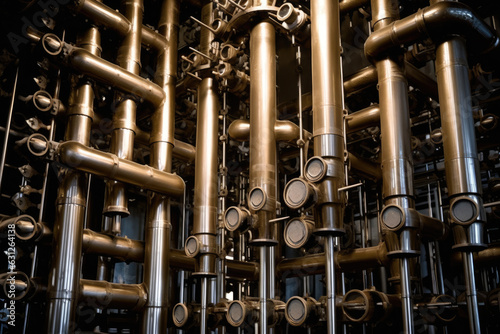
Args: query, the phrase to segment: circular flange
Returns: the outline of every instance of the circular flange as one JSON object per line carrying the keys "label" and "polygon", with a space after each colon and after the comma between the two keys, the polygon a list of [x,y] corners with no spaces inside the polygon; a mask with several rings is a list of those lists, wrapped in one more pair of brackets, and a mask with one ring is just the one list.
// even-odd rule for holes
{"label": "circular flange", "polygon": [[245,319],[246,315],[246,307],[244,303],[240,301],[236,300],[230,303],[227,310],[226,317],[227,320],[230,325],[234,327],[240,327],[243,323]]}
{"label": "circular flange", "polygon": [[293,326],[302,326],[307,319],[308,315],[307,305],[306,301],[302,298],[297,296],[289,299],[285,307],[285,316],[289,324]]}
{"label": "circular flange", "polygon": [[312,157],[307,161],[305,166],[304,169],[305,173],[304,174],[307,180],[311,181],[312,182],[317,182],[321,181],[326,174],[327,172],[327,163],[320,157]]}
{"label": "circular flange", "polygon": [[248,200],[249,206],[252,210],[257,211],[263,208],[265,205],[267,201],[267,196],[265,192],[262,188],[258,187],[254,187],[256,188],[251,189],[248,195]]}
{"label": "circular flange", "polygon": [[176,327],[181,327],[185,326],[188,320],[189,316],[189,312],[186,306],[182,303],[178,303],[173,307],[172,314],[173,321]]}
{"label": "circular flange", "polygon": [[284,235],[285,243],[291,248],[297,249],[303,247],[307,242],[311,236],[313,227],[313,223],[300,218],[294,218],[287,223],[284,230]]}
{"label": "circular flange", "polygon": [[200,251],[201,247],[201,244],[199,240],[196,236],[191,236],[186,239],[185,246],[185,251],[186,255],[190,257],[194,257],[198,255]]}
{"label": "circular flange", "polygon": [[463,196],[455,199],[451,205],[450,210],[450,214],[454,222],[459,224],[466,225],[470,224],[478,219],[479,211],[478,204],[470,198]]}

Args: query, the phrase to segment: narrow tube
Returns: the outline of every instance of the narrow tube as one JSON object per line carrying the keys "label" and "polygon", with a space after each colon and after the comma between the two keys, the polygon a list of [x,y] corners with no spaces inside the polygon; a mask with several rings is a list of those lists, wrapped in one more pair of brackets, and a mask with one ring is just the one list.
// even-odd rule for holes
{"label": "narrow tube", "polygon": [[326,268],[325,273],[326,279],[327,301],[327,333],[332,334],[337,332],[336,329],[335,289],[335,277],[334,254],[334,245],[335,241],[334,237],[330,235],[331,236],[327,236],[325,246],[325,264]]}
{"label": "narrow tube", "polygon": [[404,334],[414,334],[413,305],[411,295],[411,287],[409,267],[409,258],[404,257],[400,259],[400,271],[401,277],[400,281],[401,287],[401,297],[402,307],[403,319],[407,319],[403,322],[404,330]]}
{"label": "narrow tube", "polygon": [[474,261],[473,252],[463,252],[463,262],[465,275],[466,287],[466,291],[467,305],[469,320],[469,328],[471,334],[480,334],[481,332],[479,313],[477,291],[475,277],[475,268]]}

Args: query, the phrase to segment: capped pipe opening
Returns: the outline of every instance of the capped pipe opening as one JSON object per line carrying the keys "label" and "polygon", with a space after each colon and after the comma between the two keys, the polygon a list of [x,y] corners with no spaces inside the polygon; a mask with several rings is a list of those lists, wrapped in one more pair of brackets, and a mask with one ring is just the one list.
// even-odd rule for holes
{"label": "capped pipe opening", "polygon": [[250,216],[249,212],[245,209],[240,208],[235,206],[234,206],[227,209],[224,216],[224,223],[227,230],[232,232],[237,230],[241,228],[249,217]]}
{"label": "capped pipe opening", "polygon": [[247,309],[246,305],[243,302],[236,300],[230,303],[227,310],[226,317],[227,320],[230,325],[234,327],[240,327],[244,322],[246,317]]}
{"label": "capped pipe opening", "polygon": [[311,312],[311,307],[308,303],[304,298],[295,296],[296,297],[291,297],[288,301],[285,306],[285,317],[289,324],[293,326],[300,326],[304,324],[308,318]]}
{"label": "capped pipe opening", "polygon": [[63,48],[64,44],[59,38],[57,35],[51,33],[47,33],[49,34],[46,34],[42,37],[41,42],[43,49],[49,54],[55,56],[61,53],[61,52]]}
{"label": "capped pipe opening", "polygon": [[450,212],[453,221],[459,224],[469,224],[473,222],[478,218],[479,212],[478,204],[475,201],[468,197],[460,197],[455,199],[451,205]]}
{"label": "capped pipe opening", "polygon": [[187,307],[187,306],[182,303],[177,303],[173,308],[172,313],[173,321],[176,327],[184,327],[187,323],[189,319],[189,311]]}
{"label": "capped pipe opening", "polygon": [[307,162],[305,166],[305,171],[304,176],[305,174],[306,179],[312,182],[318,182],[322,180],[326,174],[327,172],[327,163],[320,157],[311,157]]}
{"label": "capped pipe opening", "polygon": [[198,255],[201,249],[201,243],[199,239],[195,236],[191,236],[186,239],[185,246],[185,251],[186,255],[190,257],[194,257]]}
{"label": "capped pipe opening", "polygon": [[38,133],[34,133],[28,137],[27,144],[28,151],[35,156],[41,157],[46,155],[49,150],[50,144],[49,145],[49,140],[44,136],[43,135]]}
{"label": "capped pipe opening", "polygon": [[300,218],[294,218],[287,223],[284,230],[284,239],[286,244],[291,248],[297,249],[302,247],[307,244],[313,232],[314,228],[314,222],[306,219]]}
{"label": "capped pipe opening", "polygon": [[248,195],[249,202],[249,206],[252,210],[257,211],[263,208],[265,205],[267,201],[267,196],[263,189],[259,187],[256,187],[251,190],[250,191]]}

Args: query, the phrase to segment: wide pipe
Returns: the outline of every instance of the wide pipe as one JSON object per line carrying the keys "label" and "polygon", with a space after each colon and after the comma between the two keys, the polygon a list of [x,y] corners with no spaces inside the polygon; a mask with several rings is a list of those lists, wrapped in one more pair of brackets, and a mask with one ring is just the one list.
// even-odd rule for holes
{"label": "wide pipe", "polygon": [[145,189],[164,194],[177,197],[183,196],[185,187],[183,179],[176,175],[157,168],[139,164],[128,160],[118,158],[116,155],[90,148],[76,141],[68,141],[59,145],[57,150],[58,156],[58,161],[68,166],[77,170],[94,174],[103,177],[131,184]]}
{"label": "wide pipe", "polygon": [[365,129],[369,127],[380,126],[380,110],[379,106],[375,104],[356,112],[350,114],[346,117],[347,123],[346,125],[348,133],[353,133]]}
{"label": "wide pipe", "polygon": [[127,262],[142,262],[144,257],[144,243],[140,241],[130,239],[125,237],[121,237],[98,233],[91,230],[85,229],[83,232],[82,251],[88,254],[97,254],[115,258],[116,259]]}
{"label": "wide pipe", "polygon": [[276,217],[276,138],[275,134],[276,112],[276,65],[275,30],[273,25],[268,22],[261,22],[252,29],[250,37],[250,71],[252,79],[250,85],[250,133],[250,163],[249,167],[250,189],[260,188],[259,193],[263,193],[263,206],[250,196],[250,204],[254,203],[263,208],[257,210],[259,224],[258,233],[252,241],[262,240],[267,241],[274,239],[274,225],[268,222]]}
{"label": "wide pipe", "polygon": [[325,241],[325,255],[327,306],[327,332],[331,334],[336,333],[335,289],[334,236],[342,233],[345,196],[343,192],[338,193],[337,189],[345,185],[344,166],[344,119],[343,86],[341,60],[339,2],[328,0],[311,0],[311,51],[313,83],[312,81],[312,90],[314,155],[324,158],[329,166],[329,175],[319,185],[320,191],[324,194],[320,204],[317,208],[319,224],[318,228],[328,234]]}
{"label": "wide pipe", "polygon": [[142,284],[126,284],[112,283],[105,281],[96,281],[84,279],[80,279],[80,293],[79,298],[82,303],[87,303],[92,306],[96,306],[109,309],[127,309],[137,311],[141,310],[146,303],[148,297],[145,289]]}
{"label": "wide pipe", "polygon": [[[276,120],[275,127],[275,139],[278,141],[297,141],[300,137],[300,131],[299,126],[292,122],[287,120]],[[232,122],[229,127],[228,130],[229,135],[234,139],[238,141],[248,141],[250,136],[250,122],[247,120],[239,119]],[[306,138],[312,135],[307,131],[303,129],[304,137]]]}
{"label": "wide pipe", "polygon": [[[113,131],[111,135],[110,153],[112,153],[123,159],[133,160],[133,156],[136,122],[136,112],[137,106],[135,101],[129,98],[125,98],[120,94],[116,94],[115,99],[116,108],[113,117]],[[139,75],[141,66],[140,60],[141,52],[141,31],[143,11],[143,0],[127,0],[122,2],[125,14],[131,24],[131,28],[125,37],[118,51],[117,62],[121,67],[133,74]],[[125,184],[112,180],[106,182],[105,200],[103,213],[109,216],[119,215],[126,216],[130,214],[128,208],[128,199]]]}
{"label": "wide pipe", "polygon": [[[82,239],[86,208],[87,190],[87,176],[81,171],[70,169],[65,173],[57,191],[56,214],[53,231],[54,241],[54,247],[52,253],[51,267],[49,273],[46,333],[68,333],[75,330],[75,317],[79,288],[81,267]],[[69,101],[69,112],[66,131],[64,139],[72,141],[77,145],[86,149],[90,141],[90,135],[93,113],[94,92],[91,83],[84,79],[79,81],[71,90]],[[78,43],[93,57],[100,59],[100,33],[96,27],[90,27],[84,33],[80,35]]]}
{"label": "wide pipe", "polygon": [[[148,300],[142,314],[142,333],[166,333],[168,326],[169,284],[164,283],[171,281],[169,255],[172,225],[171,225],[170,198],[158,193],[152,193],[148,202],[145,238],[144,272],[143,283],[148,293]],[[158,31],[168,42],[165,48],[157,55],[157,66],[154,81],[161,91],[164,99],[154,112],[151,119],[152,127],[150,140],[151,166],[166,174],[171,175],[175,125],[175,90],[177,70],[177,57],[179,22],[179,0],[165,0],[162,4]],[[184,185],[181,193],[184,195]]]}
{"label": "wide pipe", "polygon": [[218,194],[218,118],[219,104],[214,79],[205,77],[198,87],[197,130],[196,136],[197,140],[196,145],[195,186],[193,216],[193,227],[192,234],[197,237],[201,244],[201,253],[199,257],[199,274],[208,275],[215,275],[216,238],[218,215],[217,217]]}

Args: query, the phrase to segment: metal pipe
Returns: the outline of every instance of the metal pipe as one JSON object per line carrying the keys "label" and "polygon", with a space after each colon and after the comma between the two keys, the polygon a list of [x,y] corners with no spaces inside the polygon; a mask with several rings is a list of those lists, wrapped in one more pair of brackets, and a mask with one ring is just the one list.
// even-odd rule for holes
{"label": "metal pipe", "polygon": [[378,181],[382,179],[382,170],[381,165],[365,159],[359,158],[353,154],[349,152],[349,161],[352,169],[356,170],[363,175],[371,179]]}
{"label": "metal pipe", "polygon": [[[300,137],[300,130],[299,126],[294,123],[290,121],[284,120],[276,120],[274,129],[276,141],[297,141]],[[228,134],[234,139],[240,141],[248,141],[250,136],[250,121],[246,120],[238,119],[231,123],[228,129]],[[303,130],[303,136],[308,139],[311,135],[307,130]]]}
{"label": "metal pipe", "polygon": [[128,309],[137,311],[143,308],[146,303],[148,297],[145,289],[142,284],[124,284],[112,283],[105,281],[96,281],[81,279],[80,282],[80,290],[79,299],[83,304],[88,303],[93,306],[97,306],[110,309]]}
{"label": "metal pipe", "polygon": [[[79,170],[66,170],[65,175],[58,189],[56,208],[56,218],[53,231],[55,247],[52,252],[51,269],[49,275],[48,292],[47,333],[67,333],[74,330],[76,305],[80,280],[82,237],[86,208],[87,176]],[[70,96],[69,111],[65,139],[86,150],[89,143],[93,112],[94,93],[90,82],[83,80],[73,86]],[[92,27],[80,36],[79,43],[85,52],[100,60],[100,34],[97,28]]]}
{"label": "metal pipe", "polygon": [[342,15],[344,15],[349,12],[369,4],[370,0],[341,0],[339,4],[339,8],[341,16]]}
{"label": "metal pipe", "polygon": [[17,86],[19,71],[19,67],[17,67],[12,91],[12,95],[8,114],[6,122],[4,138],[2,155],[0,161],[0,190],[1,192],[3,177],[3,173],[5,165],[5,161],[7,153],[8,141],[10,133],[11,122],[13,113],[15,99],[16,99],[17,90]]}
{"label": "metal pipe", "polygon": [[495,31],[490,27],[467,6],[458,2],[446,1],[442,1],[425,8],[412,15],[396,21],[371,34],[365,43],[365,53],[368,58],[375,59],[388,54],[391,49],[404,45],[409,45],[429,36],[435,38],[441,39],[445,36],[456,34],[463,35],[470,41],[469,46],[477,52],[477,49],[486,52],[498,46],[500,41]]}
{"label": "metal pipe", "polygon": [[401,295],[402,311],[403,321],[404,333],[409,334],[414,334],[413,308],[413,304],[411,296],[411,287],[410,272],[409,263],[410,259],[406,257],[402,257],[399,261],[400,261],[400,273]]}
{"label": "metal pipe", "polygon": [[[135,125],[137,105],[135,101],[129,98],[125,98],[120,94],[116,94],[115,99],[116,108],[113,117],[113,131],[111,135],[110,153],[114,154],[119,158],[133,160],[134,141],[136,124]],[[130,23],[130,29],[118,50],[117,63],[123,68],[133,74],[139,75],[141,66],[140,60],[141,52],[141,33],[143,10],[144,5],[142,0],[122,1],[122,5],[125,14]],[[117,181],[111,180],[106,183],[103,214],[111,216],[119,215],[123,217],[129,215],[128,204],[128,198],[125,185]],[[113,232],[119,233],[120,225],[114,228]]]}
{"label": "metal pipe", "polygon": [[475,273],[473,253],[469,251],[463,253],[463,262],[465,275],[466,289],[466,295],[468,311],[469,323],[469,333],[474,334],[481,333],[481,325],[479,316],[479,312],[477,291],[475,279]]}
{"label": "metal pipe", "polygon": [[139,100],[144,100],[157,107],[162,105],[165,99],[165,93],[162,88],[158,85],[137,75],[133,74],[117,65],[104,60],[84,48],[74,47],[51,38],[45,38],[45,49],[51,50],[55,49],[61,51],[66,47],[67,51],[63,57],[67,65],[80,73],[88,76],[93,79],[102,83],[106,84],[133,95]]}
{"label": "metal pipe", "polygon": [[375,104],[368,107],[359,111],[349,114],[346,118],[347,122],[346,127],[347,125],[347,132],[351,133],[359,131],[368,127],[379,126],[380,124],[380,110],[379,106]]}
{"label": "metal pipe", "polygon": [[157,168],[139,164],[128,160],[118,158],[116,155],[96,150],[83,145],[75,141],[70,141],[57,145],[58,161],[74,169],[134,185],[149,190],[176,197],[179,197],[183,195],[185,185],[181,177]]}
{"label": "metal pipe", "polygon": [[103,255],[124,261],[142,262],[144,257],[144,243],[140,241],[134,240],[124,237],[113,236],[99,233],[87,229],[83,231],[82,248],[83,252],[90,254],[98,254]]}
{"label": "metal pipe", "polygon": [[[164,283],[169,281],[169,256],[171,233],[170,199],[158,193],[152,193],[148,205],[148,214],[145,237],[144,276],[143,283],[148,293],[148,301],[142,315],[142,333],[166,333],[168,325],[168,313],[169,285]],[[153,167],[168,174],[172,169],[172,154],[174,141],[175,119],[175,89],[177,69],[177,57],[179,18],[179,0],[165,0],[162,5],[159,24],[159,32],[168,42],[166,48],[158,54],[155,81],[160,88],[165,98],[163,102],[155,111],[151,119],[152,127],[150,142],[150,149],[151,155],[150,160]],[[178,196],[184,196],[184,184]]]}
{"label": "metal pipe", "polygon": [[[173,157],[188,163],[194,163],[196,155],[196,147],[190,144],[177,139],[174,139]],[[138,143],[144,145],[148,145],[150,141],[150,133],[142,130],[137,127],[134,131],[136,133],[135,140]]]}

